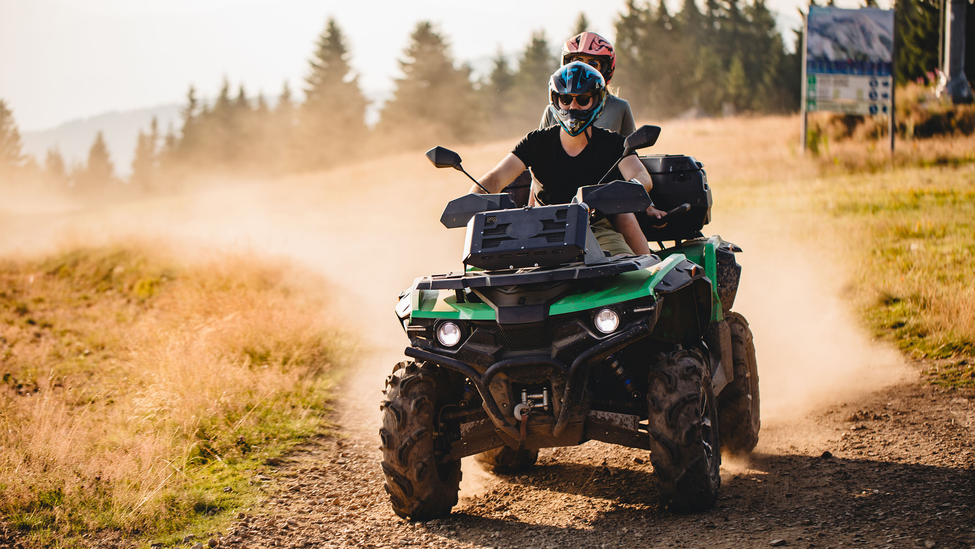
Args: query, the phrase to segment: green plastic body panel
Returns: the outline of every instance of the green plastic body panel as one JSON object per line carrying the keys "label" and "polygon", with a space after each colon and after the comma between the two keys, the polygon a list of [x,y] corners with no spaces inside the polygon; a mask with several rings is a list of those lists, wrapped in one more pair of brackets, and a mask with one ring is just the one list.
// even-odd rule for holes
{"label": "green plastic body panel", "polygon": [[626,273],[614,277],[612,287],[568,296],[552,305],[550,309],[550,315],[555,315],[571,313],[598,308],[655,294],[653,290],[666,274],[685,258],[680,254],[674,254],[659,263],[645,270]]}
{"label": "green plastic body panel", "polygon": [[[567,296],[550,306],[549,312],[551,316],[574,313],[627,301],[655,294],[654,289],[668,272],[685,259],[683,253],[670,253],[659,263],[645,270],[625,273],[614,277],[611,284],[602,289]],[[485,303],[458,303],[454,290],[414,290],[412,292],[412,310],[411,315],[415,318],[426,318],[468,320],[496,320],[495,312],[491,306]]]}
{"label": "green plastic body panel", "polygon": [[720,236],[714,235],[705,240],[701,240],[683,243],[682,247],[676,247],[663,250],[655,253],[661,258],[666,257],[681,256],[703,267],[708,278],[712,285],[712,305],[711,322],[718,322],[723,320],[722,306],[717,291],[717,261],[716,250],[723,241]]}
{"label": "green plastic body panel", "polygon": [[495,312],[491,306],[485,303],[458,303],[454,290],[412,290],[412,318],[435,318],[461,320],[495,320]]}

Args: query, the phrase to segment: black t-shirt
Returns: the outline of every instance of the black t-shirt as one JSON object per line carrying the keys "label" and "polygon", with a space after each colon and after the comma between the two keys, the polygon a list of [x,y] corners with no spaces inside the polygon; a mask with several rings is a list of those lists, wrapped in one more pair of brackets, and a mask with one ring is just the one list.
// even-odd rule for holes
{"label": "black t-shirt", "polygon": [[[575,195],[579,187],[597,184],[623,153],[625,138],[617,133],[592,126],[592,134],[589,142],[580,154],[574,157],[567,155],[560,141],[561,127],[557,125],[546,129],[532,131],[521,140],[512,151],[532,172],[540,187],[536,185],[533,189],[540,204],[549,205],[569,203]],[[624,179],[616,166],[607,181]]]}

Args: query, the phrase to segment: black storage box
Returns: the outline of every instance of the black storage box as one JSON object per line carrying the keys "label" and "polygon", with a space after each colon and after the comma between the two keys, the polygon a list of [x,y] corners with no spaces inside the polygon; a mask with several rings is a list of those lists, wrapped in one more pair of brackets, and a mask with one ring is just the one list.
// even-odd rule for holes
{"label": "black storage box", "polygon": [[566,204],[526,209],[513,209],[476,213],[467,225],[464,264],[487,270],[514,269],[538,266],[553,266],[573,261],[584,255],[589,224],[587,209],[577,204]]}
{"label": "black storage box", "polygon": [[688,212],[675,215],[663,228],[651,227],[657,220],[649,217],[645,213],[637,214],[641,227],[649,241],[672,241],[694,238],[710,220],[710,211],[712,203],[711,191],[702,164],[692,157],[681,155],[651,155],[640,158],[650,174],[653,185],[649,194],[658,210],[668,211],[685,203],[690,204],[691,208]]}

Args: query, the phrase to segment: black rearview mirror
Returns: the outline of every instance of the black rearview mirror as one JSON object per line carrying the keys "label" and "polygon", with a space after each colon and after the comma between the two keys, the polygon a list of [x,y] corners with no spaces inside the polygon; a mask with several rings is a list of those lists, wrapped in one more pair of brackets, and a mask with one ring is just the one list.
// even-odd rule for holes
{"label": "black rearview mirror", "polygon": [[628,151],[633,151],[648,147],[653,146],[660,135],[661,130],[660,126],[644,125],[634,131],[633,133],[626,137],[624,146]]}
{"label": "black rearview mirror", "polygon": [[462,170],[461,165],[461,157],[453,151],[439,146],[436,146],[425,153],[426,157],[438,168],[452,168]]}

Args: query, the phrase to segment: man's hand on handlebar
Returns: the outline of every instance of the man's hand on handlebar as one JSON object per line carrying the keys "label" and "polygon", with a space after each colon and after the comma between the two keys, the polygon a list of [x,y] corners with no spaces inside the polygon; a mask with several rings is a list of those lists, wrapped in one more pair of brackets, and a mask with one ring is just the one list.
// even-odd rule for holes
{"label": "man's hand on handlebar", "polygon": [[[647,215],[653,218],[660,219],[666,216],[667,212],[658,209],[652,205],[646,209]],[[661,227],[667,224],[665,222],[659,225],[655,224],[652,226],[656,227]]]}

